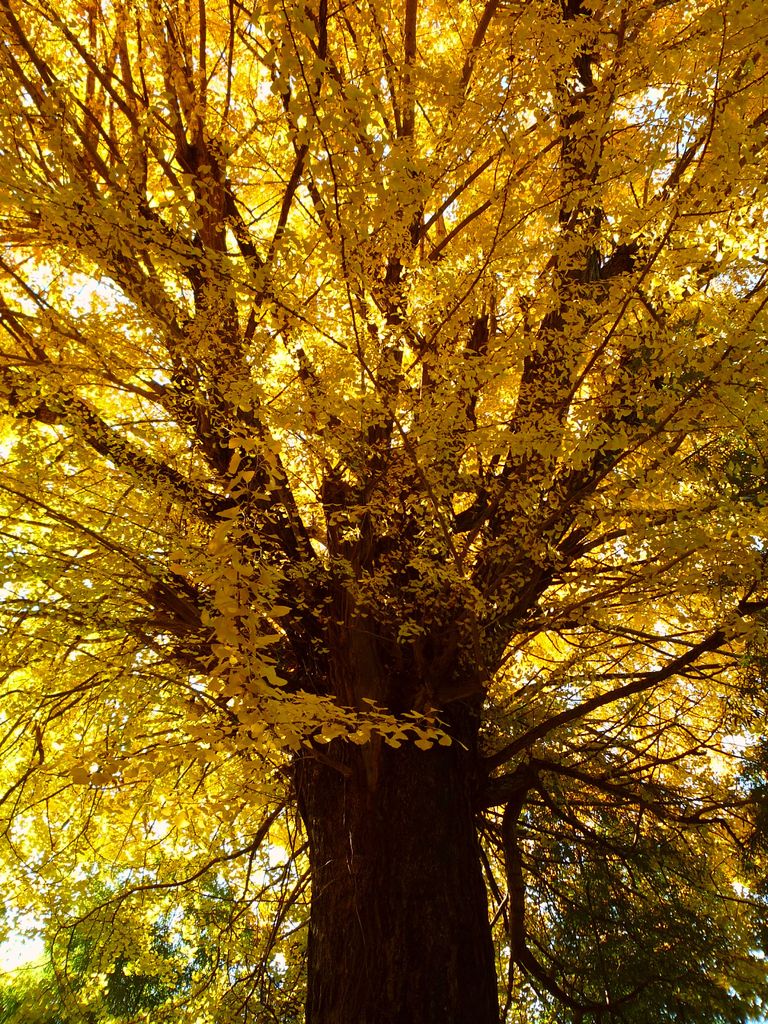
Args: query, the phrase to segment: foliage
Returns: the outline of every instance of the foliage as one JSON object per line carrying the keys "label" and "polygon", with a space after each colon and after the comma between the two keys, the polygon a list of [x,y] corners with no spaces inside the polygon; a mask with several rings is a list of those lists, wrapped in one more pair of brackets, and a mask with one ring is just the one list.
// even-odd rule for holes
{"label": "foliage", "polygon": [[[244,904],[219,876],[206,875],[197,891],[186,890],[182,901],[159,917],[158,903],[146,901],[120,916],[116,930],[115,894],[93,880],[89,886],[89,910],[81,907],[79,925],[62,930],[42,958],[8,973],[0,985],[0,1021],[6,1024],[68,1024],[80,1021],[177,1020],[194,992],[199,1013],[203,990],[215,1005],[218,1020],[297,1022],[301,1017],[302,983],[293,975],[303,962],[301,945],[294,940],[285,943],[285,953],[261,942],[253,923],[255,898]],[[266,868],[271,895],[280,891],[287,866],[285,861]],[[131,900],[132,895],[124,877],[117,900]],[[226,992],[215,984],[218,974],[227,977]],[[270,920],[279,925],[280,912],[271,907]],[[226,935],[226,950],[220,945]]]}
{"label": "foliage", "polygon": [[[506,1020],[745,1022],[768,995],[763,963],[765,807],[764,680],[766,590],[768,37],[759,0],[486,0],[282,4],[167,0],[0,0],[0,390],[2,859],[8,901],[36,913],[75,1003],[121,1018],[299,1021],[312,854],[297,814],[292,771],[305,760],[343,768],[351,744],[376,762],[383,748],[450,746],[457,707],[482,716],[476,801]],[[72,935],[88,947],[87,964],[67,962]]]}

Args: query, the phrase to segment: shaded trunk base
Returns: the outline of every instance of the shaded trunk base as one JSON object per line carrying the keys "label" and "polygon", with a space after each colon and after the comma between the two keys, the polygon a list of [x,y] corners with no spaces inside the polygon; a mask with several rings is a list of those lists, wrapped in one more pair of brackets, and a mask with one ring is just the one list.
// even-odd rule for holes
{"label": "shaded trunk base", "polygon": [[497,1024],[499,1016],[493,947],[472,804],[473,759],[459,744],[422,751],[409,744],[397,749],[374,743],[362,749],[335,741],[328,753],[341,764],[341,772],[310,757],[296,763],[296,782],[300,808],[309,836],[313,889],[309,939],[307,1024]]}

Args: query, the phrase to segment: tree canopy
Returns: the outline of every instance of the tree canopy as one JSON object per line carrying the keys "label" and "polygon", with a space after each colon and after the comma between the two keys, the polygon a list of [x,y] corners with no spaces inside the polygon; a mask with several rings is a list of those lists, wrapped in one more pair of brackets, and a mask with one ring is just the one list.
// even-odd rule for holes
{"label": "tree canopy", "polygon": [[[766,771],[768,355],[768,28],[760,0],[443,0],[260,2],[233,0],[0,0],[0,679],[0,804],[7,933],[31,911],[47,936],[64,1007],[131,1020],[301,1021],[309,951],[309,1024],[375,1017],[338,1015],[362,994],[326,994],[326,975],[356,972],[335,959],[321,894],[391,834],[396,866],[374,868],[398,928],[415,935],[414,915],[445,922],[446,950],[463,929],[446,908],[474,899],[492,935],[502,1021],[738,1022],[756,1018],[768,993],[766,965]],[[482,896],[445,851],[468,806]],[[402,805],[433,821],[437,864],[408,862],[422,844]],[[440,1007],[412,1020],[463,1020]],[[410,951],[398,971],[427,972]],[[395,969],[371,937],[368,955]],[[445,893],[431,890],[443,856]],[[377,905],[363,940],[387,914]]]}

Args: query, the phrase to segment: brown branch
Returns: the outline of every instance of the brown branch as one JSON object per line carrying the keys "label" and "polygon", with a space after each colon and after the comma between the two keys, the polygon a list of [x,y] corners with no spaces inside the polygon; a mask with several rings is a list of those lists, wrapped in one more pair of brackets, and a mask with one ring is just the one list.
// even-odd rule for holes
{"label": "brown branch", "polygon": [[[720,626],[697,644],[692,645],[688,651],[672,660],[662,668],[645,674],[630,683],[589,699],[574,707],[564,710],[533,727],[486,759],[486,767],[491,770],[499,767],[560,727],[583,718],[602,707],[644,692],[674,676],[680,674],[695,663],[702,654],[716,651],[728,638],[728,633]],[[736,611],[738,615],[745,616],[766,609],[768,601],[741,602]]]}
{"label": "brown branch", "polygon": [[[634,804],[662,820],[695,826],[703,826],[723,823],[722,819],[705,817],[709,813],[729,808],[740,808],[752,805],[755,800],[751,797],[710,803],[700,807],[692,814],[674,813],[663,805],[665,793],[659,792],[657,799],[650,798],[625,784],[610,781],[607,777],[598,777],[573,766],[538,757],[531,757],[524,762],[532,771],[554,774],[569,778],[627,803]],[[516,770],[506,775],[490,779],[478,804],[482,810],[505,804],[516,795],[519,788],[519,772]]]}
{"label": "brown branch", "polygon": [[[589,1012],[599,1012],[608,1008],[606,1003],[579,1000],[565,991],[537,959],[528,946],[525,922],[526,889],[522,858],[517,832],[517,824],[529,790],[537,784],[537,773],[531,766],[527,765],[511,775],[514,783],[511,797],[505,809],[502,824],[502,834],[509,900],[509,938],[512,958],[545,988],[552,995],[571,1009]],[[630,1001],[637,994],[637,990],[620,999],[621,1004]]]}
{"label": "brown branch", "polygon": [[460,79],[462,92],[466,92],[469,85],[480,47],[481,47],[491,21],[499,5],[499,0],[488,0],[479,20],[476,30],[466,56]]}
{"label": "brown branch", "polygon": [[[296,148],[294,164],[283,197],[276,227],[270,244],[266,261],[268,264],[272,262],[276,249],[284,233],[291,207],[303,173],[309,149],[309,143],[303,143]],[[325,62],[328,55],[328,0],[320,0],[317,18],[313,18],[318,34],[317,44],[313,48],[321,62]],[[315,100],[319,95],[322,82],[322,70],[312,86],[307,80],[302,62],[301,68],[303,77],[316,118]]]}
{"label": "brown branch", "polygon": [[188,479],[172,467],[142,452],[130,443],[105,421],[83,400],[73,395],[58,395],[50,399],[39,401],[24,396],[35,394],[35,384],[31,379],[23,380],[22,375],[3,368],[0,374],[5,399],[12,414],[20,419],[27,419],[50,425],[66,425],[91,448],[116,465],[132,474],[146,487],[154,490],[159,483],[168,485],[174,497],[190,503],[209,521],[216,521],[219,512],[227,503],[225,499],[206,490]]}
{"label": "brown branch", "polygon": [[175,889],[187,886],[201,878],[216,865],[230,862],[251,853],[264,842],[273,823],[286,807],[282,801],[266,818],[247,845],[210,860],[203,866],[186,877],[167,882],[145,883],[130,887],[97,905],[78,919],[82,923],[108,907],[116,906],[139,893]]}
{"label": "brown branch", "polygon": [[417,34],[418,0],[406,0],[406,5],[404,27],[404,61],[402,103],[402,119],[399,138],[412,139],[414,134],[416,105],[412,74],[417,54]]}
{"label": "brown branch", "polygon": [[504,150],[500,148],[494,152],[474,170],[470,174],[460,185],[456,186],[435,211],[424,222],[421,233],[423,238],[434,223],[439,220],[451,204],[496,160],[503,154]]}
{"label": "brown branch", "polygon": [[269,248],[266,262],[271,263],[278,245],[284,234],[289,213],[299,184],[302,176],[309,147],[305,142],[297,148],[294,164],[284,192],[276,227]]}
{"label": "brown branch", "polygon": [[435,262],[439,257],[443,249],[474,220],[488,209],[494,202],[494,197],[485,201],[478,207],[465,216],[440,242],[430,253],[428,259]]}

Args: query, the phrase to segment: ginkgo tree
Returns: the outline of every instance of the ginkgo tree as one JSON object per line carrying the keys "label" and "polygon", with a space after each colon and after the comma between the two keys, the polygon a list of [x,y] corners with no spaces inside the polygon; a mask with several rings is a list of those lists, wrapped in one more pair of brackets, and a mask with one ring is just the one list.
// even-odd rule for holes
{"label": "ginkgo tree", "polygon": [[125,967],[158,982],[178,1020],[290,1020],[305,956],[307,1024],[488,1024],[499,1020],[742,1021],[757,1013],[768,988],[763,961],[765,647],[768,233],[768,32],[760,0],[374,0],[243,3],[239,0],[0,0],[0,405],[2,409],[2,844],[9,899],[47,921],[65,975],[76,943],[96,951],[89,998]]}

